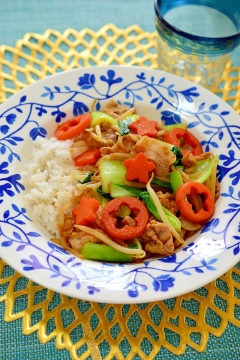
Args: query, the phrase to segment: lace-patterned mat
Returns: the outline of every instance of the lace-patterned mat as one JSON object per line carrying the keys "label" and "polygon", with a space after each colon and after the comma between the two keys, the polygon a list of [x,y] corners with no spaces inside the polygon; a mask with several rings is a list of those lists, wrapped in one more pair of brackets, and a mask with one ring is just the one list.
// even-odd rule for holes
{"label": "lace-patterned mat", "polygon": [[[224,332],[229,322],[240,328],[240,263],[217,280],[193,292],[173,299],[146,304],[130,305],[112,305],[83,301],[55,293],[36,284],[16,272],[0,259],[0,302],[5,302],[5,322],[11,322],[22,318],[22,334],[29,335],[37,330],[40,343],[46,343],[55,338],[57,349],[67,349],[72,359],[139,359],[155,359],[162,347],[177,355],[184,354],[187,345],[199,352],[203,352],[206,348],[210,333],[219,338]],[[157,68],[156,56],[155,33],[147,33],[135,25],[125,29],[118,29],[112,23],[95,32],[85,28],[80,33],[70,28],[62,34],[53,30],[48,30],[42,35],[30,33],[16,43],[16,47],[0,46],[0,102],[5,101],[8,97],[30,84],[54,73],[77,67],[112,64],[121,64],[136,65]],[[214,91],[240,114],[240,68],[231,66],[229,61],[219,85]]]}

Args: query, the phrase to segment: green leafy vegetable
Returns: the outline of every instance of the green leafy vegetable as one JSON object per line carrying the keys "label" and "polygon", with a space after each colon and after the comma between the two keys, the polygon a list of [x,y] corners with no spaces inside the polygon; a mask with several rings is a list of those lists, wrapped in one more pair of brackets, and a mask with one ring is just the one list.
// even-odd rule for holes
{"label": "green leafy vegetable", "polygon": [[119,120],[118,123],[120,134],[121,136],[128,135],[126,134],[130,133],[129,126],[132,122],[136,121],[139,117],[139,115],[137,114],[132,114],[123,119],[124,120]]}
{"label": "green leafy vegetable", "polygon": [[129,126],[132,122],[131,118],[129,117],[126,118],[126,119],[118,121],[118,124],[121,137],[122,136],[127,134],[130,133]]}
{"label": "green leafy vegetable", "polygon": [[174,145],[171,149],[171,150],[174,154],[176,157],[176,161],[174,162],[174,166],[182,165],[181,164],[181,160],[183,156],[180,148],[175,146]]}
{"label": "green leafy vegetable", "polygon": [[170,183],[168,182],[162,181],[158,179],[154,178],[153,179],[151,183],[165,188],[171,191],[172,191],[172,188]]}
{"label": "green leafy vegetable", "polygon": [[112,200],[113,199],[109,193],[106,193],[102,191],[102,186],[101,186],[97,189],[97,193],[107,199]]}
{"label": "green leafy vegetable", "polygon": [[79,181],[79,183],[84,184],[90,182],[91,182],[91,178],[94,174],[94,172],[90,172],[84,179],[83,181]]}
{"label": "green leafy vegetable", "polygon": [[161,219],[158,212],[156,207],[150,196],[151,195],[147,192],[149,191],[142,191],[140,194],[140,198],[142,198],[142,199],[145,203],[149,211],[159,220]]}

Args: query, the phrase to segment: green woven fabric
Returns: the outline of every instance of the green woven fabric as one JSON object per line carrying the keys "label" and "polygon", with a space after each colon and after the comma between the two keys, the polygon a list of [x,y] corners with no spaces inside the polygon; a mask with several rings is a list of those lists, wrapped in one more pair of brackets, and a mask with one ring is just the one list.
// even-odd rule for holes
{"label": "green woven fabric", "polygon": [[[68,28],[72,28],[79,31],[84,28],[89,28],[95,31],[99,30],[102,26],[108,23],[113,23],[119,28],[125,28],[133,24],[138,24],[143,30],[151,32],[155,30],[154,23],[154,0],[39,0],[11,0],[13,1],[0,0],[0,45],[5,44],[14,47],[17,40],[23,38],[26,32],[44,33],[49,28],[62,32]],[[40,360],[42,359],[59,360],[71,359],[68,351],[56,349],[55,339],[45,344],[41,344],[36,333],[26,336],[22,334],[22,321],[19,320],[8,323],[4,322],[4,303],[0,303],[0,360],[17,360],[21,359]],[[223,335],[219,338],[210,335],[205,353],[198,353],[190,347],[187,347],[185,354],[177,357],[162,347],[155,359],[161,360],[178,358],[186,360],[193,359],[199,359],[214,360],[225,359],[234,360],[240,358],[240,349],[239,344],[240,330],[233,325],[229,324]],[[240,66],[240,50],[237,50],[232,57],[235,66]],[[103,360],[108,353],[107,349],[102,348],[100,352]],[[4,294],[6,290],[3,286],[0,289],[0,296]],[[167,300],[167,304],[171,307],[171,300]],[[134,360],[140,359],[139,356],[135,356]],[[19,303],[19,307],[25,305]],[[12,270],[9,268],[9,275]]]}

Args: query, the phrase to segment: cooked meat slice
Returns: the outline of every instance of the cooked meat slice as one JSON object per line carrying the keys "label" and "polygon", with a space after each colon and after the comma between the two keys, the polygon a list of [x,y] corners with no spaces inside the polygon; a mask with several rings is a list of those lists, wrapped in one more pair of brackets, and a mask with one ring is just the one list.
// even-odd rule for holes
{"label": "cooked meat slice", "polygon": [[100,148],[101,154],[102,156],[111,154],[111,147],[104,147],[106,146]]}
{"label": "cooked meat slice", "polygon": [[128,225],[134,227],[136,224],[135,220],[130,216],[125,216],[123,220],[120,222],[124,225]]}
{"label": "cooked meat slice", "polygon": [[[129,106],[128,108],[127,106],[118,104],[115,100],[110,100],[107,105],[104,109],[103,112],[104,112],[113,117],[117,119],[119,117],[127,111],[129,110]],[[135,114],[135,111],[134,112]]]}
{"label": "cooked meat slice", "polygon": [[168,177],[169,169],[170,165],[174,163],[177,157],[169,149],[169,147],[162,142],[156,139],[151,138],[147,136],[143,136],[136,144],[133,148],[132,153],[137,153],[144,152],[150,162],[151,161],[155,163],[156,167],[154,172],[156,176],[161,177]]}
{"label": "cooked meat slice", "polygon": [[209,152],[204,153],[200,155],[196,156],[193,155],[192,152],[188,151],[183,157],[181,161],[183,166],[187,168],[189,168],[195,166],[196,162],[202,160],[204,160],[210,157],[213,157],[213,154]]}
{"label": "cooked meat slice", "polygon": [[173,213],[175,216],[178,210],[178,208],[175,199],[175,195],[168,192],[166,193],[161,192],[163,191],[158,191],[156,194],[160,200],[161,204],[172,213]]}
{"label": "cooked meat slice", "polygon": [[[100,240],[96,237],[73,226],[75,225],[75,220],[72,214],[66,214],[64,218],[64,223],[61,227],[60,225],[59,228],[60,236],[64,237],[66,242],[68,246],[72,247],[75,250],[80,252],[83,246],[86,242],[99,243],[101,243],[101,240]],[[102,208],[101,209],[99,208],[97,212],[97,218],[96,223],[98,223],[101,216]],[[98,229],[98,231],[103,233],[102,229]]]}
{"label": "cooked meat slice", "polygon": [[212,158],[215,156],[210,152],[204,152],[206,153],[202,153],[202,154],[197,156],[196,159],[197,161],[204,160],[210,157]]}
{"label": "cooked meat slice", "polygon": [[144,244],[145,250],[155,254],[159,254],[165,256],[166,256],[170,255],[174,253],[174,247],[173,238],[169,228],[166,224],[158,222],[155,220],[151,220],[147,225],[147,226],[143,234],[141,235],[140,240]]}
{"label": "cooked meat slice", "polygon": [[73,232],[71,237],[69,240],[70,243],[72,248],[77,251],[80,253],[83,247],[86,242],[97,243],[101,242],[99,239],[83,231],[79,231],[77,232]]}
{"label": "cooked meat slice", "polygon": [[188,152],[183,156],[181,161],[183,166],[187,168],[189,168],[195,166],[196,162],[197,161],[195,156],[190,151]]}

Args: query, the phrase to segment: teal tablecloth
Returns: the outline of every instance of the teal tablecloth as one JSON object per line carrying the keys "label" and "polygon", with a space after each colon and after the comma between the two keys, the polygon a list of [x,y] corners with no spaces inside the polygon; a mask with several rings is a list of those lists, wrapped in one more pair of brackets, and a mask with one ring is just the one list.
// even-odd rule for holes
{"label": "teal tablecloth", "polygon": [[[62,32],[69,27],[79,31],[86,27],[96,31],[106,24],[113,23],[119,28],[125,28],[133,24],[138,24],[143,30],[151,32],[155,30],[154,23],[154,11],[153,0],[42,0],[0,0],[0,45],[5,44],[14,47],[17,40],[23,38],[26,32],[44,33],[49,28]],[[41,344],[36,333],[26,336],[22,334],[22,320],[18,320],[7,324],[4,320],[4,303],[0,303],[0,360],[39,359],[71,359],[68,350],[57,350],[55,344],[55,339],[45,344]],[[160,360],[177,358],[182,359],[209,359],[213,360],[228,359],[236,359],[240,358],[240,349],[239,344],[240,334],[240,330],[230,323],[223,335],[219,338],[210,335],[207,347],[204,353],[199,353],[187,346],[185,354],[177,357],[162,347],[156,358]],[[240,66],[240,49],[233,56],[234,65]],[[140,359],[136,355],[133,360]]]}

